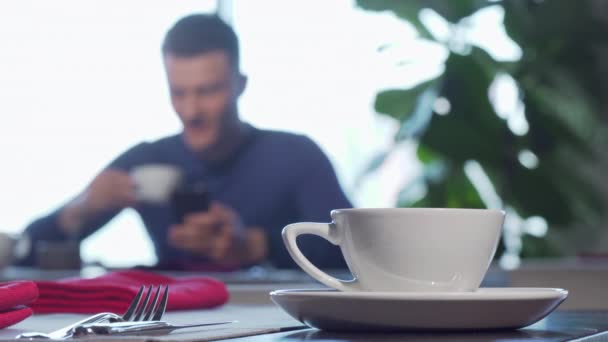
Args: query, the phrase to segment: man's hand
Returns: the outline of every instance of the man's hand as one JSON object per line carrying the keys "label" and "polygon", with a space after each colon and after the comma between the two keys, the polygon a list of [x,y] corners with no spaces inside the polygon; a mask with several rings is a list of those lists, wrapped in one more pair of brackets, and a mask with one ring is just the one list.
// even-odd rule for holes
{"label": "man's hand", "polygon": [[216,262],[224,263],[248,264],[258,262],[266,256],[266,239],[262,229],[252,228],[245,228],[238,214],[233,209],[213,201],[208,211],[187,215],[183,224],[174,225],[170,228],[168,236],[169,242],[174,247],[185,250],[193,254],[207,257]]}
{"label": "man's hand", "polygon": [[77,233],[85,222],[95,215],[108,210],[121,209],[134,205],[136,203],[135,186],[128,173],[118,170],[109,169],[101,172],[93,180],[81,194],[65,206],[60,214],[59,219],[60,225],[66,233],[71,234]]}

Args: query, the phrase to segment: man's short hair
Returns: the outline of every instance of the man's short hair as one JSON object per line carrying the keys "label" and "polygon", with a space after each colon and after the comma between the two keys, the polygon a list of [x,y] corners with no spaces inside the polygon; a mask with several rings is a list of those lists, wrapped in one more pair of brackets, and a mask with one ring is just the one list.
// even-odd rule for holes
{"label": "man's short hair", "polygon": [[216,15],[208,14],[193,14],[179,19],[167,32],[162,45],[163,56],[169,54],[180,57],[193,57],[205,53],[218,50],[224,51],[227,55],[232,66],[239,71],[239,48],[238,39],[233,29],[220,18]]}

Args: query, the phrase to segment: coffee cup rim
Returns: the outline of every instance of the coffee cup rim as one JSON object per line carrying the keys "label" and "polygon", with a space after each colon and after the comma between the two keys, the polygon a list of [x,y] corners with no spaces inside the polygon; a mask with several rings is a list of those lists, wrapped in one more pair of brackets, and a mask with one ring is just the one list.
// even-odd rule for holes
{"label": "coffee cup rim", "polygon": [[351,213],[355,212],[366,213],[372,213],[376,212],[385,213],[408,212],[454,212],[477,213],[489,213],[502,215],[506,214],[504,210],[496,209],[472,208],[435,208],[428,207],[424,208],[347,208],[335,209],[331,211],[331,215],[342,213]]}

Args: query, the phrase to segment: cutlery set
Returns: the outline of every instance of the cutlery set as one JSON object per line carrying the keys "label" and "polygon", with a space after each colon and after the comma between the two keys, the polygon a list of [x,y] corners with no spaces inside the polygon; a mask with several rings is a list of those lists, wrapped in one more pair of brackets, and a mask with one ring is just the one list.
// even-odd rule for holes
{"label": "cutlery set", "polygon": [[[145,286],[141,286],[140,290],[131,302],[128,308],[122,316],[112,313],[99,313],[65,327],[49,333],[32,332],[24,333],[16,336],[17,339],[55,339],[59,340],[91,336],[128,335],[146,335],[167,334],[178,329],[211,326],[234,323],[235,321],[214,322],[180,325],[176,325],[160,320],[165,312],[169,294],[168,287],[158,286],[155,291],[151,285],[145,292]],[[151,299],[151,293],[155,292],[154,297]]]}

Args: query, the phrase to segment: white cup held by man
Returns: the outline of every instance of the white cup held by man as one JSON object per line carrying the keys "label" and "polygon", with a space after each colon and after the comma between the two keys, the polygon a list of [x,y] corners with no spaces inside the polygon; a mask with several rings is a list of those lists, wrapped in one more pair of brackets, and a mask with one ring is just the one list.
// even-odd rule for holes
{"label": "white cup held by man", "polygon": [[182,177],[181,171],[177,167],[167,164],[149,164],[134,168],[130,174],[136,188],[136,196],[139,201],[157,203],[164,203],[168,202],[173,191],[177,188],[181,181]]}
{"label": "white cup held by man", "polygon": [[[496,250],[504,219],[504,212],[497,210],[468,209],[396,208],[381,209],[340,209],[331,212],[332,223],[297,223],[286,226],[283,231],[283,240],[291,256],[304,271],[327,286],[344,291],[411,292],[447,292],[476,290],[483,279]],[[330,276],[317,268],[301,253],[296,243],[297,235],[311,234],[320,236],[340,247],[348,266],[354,277],[353,281],[343,281]]]}

